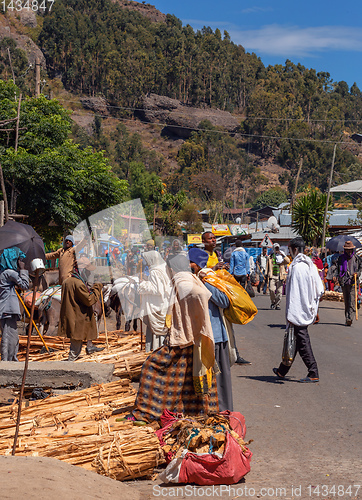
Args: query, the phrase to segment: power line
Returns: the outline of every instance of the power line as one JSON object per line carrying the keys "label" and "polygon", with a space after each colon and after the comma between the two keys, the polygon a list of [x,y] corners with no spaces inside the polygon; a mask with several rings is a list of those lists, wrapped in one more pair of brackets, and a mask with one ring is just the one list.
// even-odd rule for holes
{"label": "power line", "polygon": [[[309,138],[302,138],[275,136],[269,136],[260,134],[249,134],[238,132],[232,132],[216,130],[212,130],[198,127],[194,127],[180,126],[180,128],[192,131],[201,132],[206,132],[227,135],[236,135],[248,138],[279,140],[283,141],[286,140],[301,142],[323,143],[328,144],[335,144],[337,141],[339,144],[350,145],[355,145],[354,143],[342,141],[330,140],[315,139]],[[105,117],[104,115],[96,113],[87,113],[78,116],[83,116],[86,114],[89,116],[98,117],[105,119],[111,118],[120,121],[130,121],[134,122],[134,118],[124,118],[108,116]],[[162,127],[166,127],[175,128],[178,126],[166,123],[142,122],[144,124],[148,124],[157,126]]]}
{"label": "power line", "polygon": [[[277,121],[293,121],[303,123],[320,123],[353,122],[362,123],[362,119],[313,119],[308,121],[304,119],[283,117],[285,118],[262,117],[256,116],[244,116],[244,120],[252,119],[254,120]],[[134,112],[146,112],[148,111],[157,114],[165,113],[165,110],[153,110],[141,108],[126,107],[104,104],[104,107],[108,109],[108,108]],[[80,104],[80,100],[73,100],[73,101],[64,99],[56,98],[59,102],[74,103]],[[188,116],[187,113],[178,112],[178,116]],[[230,113],[236,120],[241,118]],[[206,111],[201,108],[195,108],[200,109],[204,112]]]}

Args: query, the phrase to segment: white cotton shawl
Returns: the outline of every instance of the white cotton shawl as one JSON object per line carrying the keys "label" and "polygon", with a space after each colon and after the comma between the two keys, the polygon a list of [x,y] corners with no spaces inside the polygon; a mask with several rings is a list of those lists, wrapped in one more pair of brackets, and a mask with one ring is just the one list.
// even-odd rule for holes
{"label": "white cotton shawl", "polygon": [[167,272],[166,265],[160,254],[156,251],[144,252],[143,257],[149,267],[149,277],[148,281],[142,281],[139,286],[138,290],[140,295],[141,308],[140,317],[145,319],[151,330],[153,335],[164,335],[167,331],[165,324],[166,315],[169,307],[172,288],[172,284]]}
{"label": "white cotton shawl", "polygon": [[316,267],[313,263],[310,258],[303,254],[298,254],[293,260],[289,267],[286,288],[286,319],[291,323],[298,326],[307,326],[313,323],[317,314],[319,301],[324,291],[324,287]]}

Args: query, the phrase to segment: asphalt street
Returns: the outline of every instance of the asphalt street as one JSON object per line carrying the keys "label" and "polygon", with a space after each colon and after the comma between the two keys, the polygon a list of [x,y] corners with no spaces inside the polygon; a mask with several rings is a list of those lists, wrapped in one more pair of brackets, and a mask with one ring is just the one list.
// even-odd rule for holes
{"label": "asphalt street", "polygon": [[260,498],[276,500],[303,499],[362,499],[361,363],[362,355],[361,337],[362,318],[350,327],[344,326],[344,304],[336,302],[322,302],[319,309],[320,323],[309,327],[311,342],[318,365],[320,382],[316,384],[300,384],[299,380],[307,375],[307,369],[298,355],[285,381],[278,380],[271,370],[280,364],[285,325],[285,296],[280,311],[271,310],[269,297],[258,293],[254,300],[258,308],[258,314],[252,322],[244,326],[234,325],[236,341],[241,355],[253,363],[249,365],[233,365],[232,370],[234,409],[245,415],[247,428],[246,440],[253,439],[249,446],[253,454],[250,473],[246,475],[243,481],[226,489],[209,490],[202,487],[193,487],[192,491],[183,486],[161,484],[160,479],[129,482],[140,491],[144,499],[165,498],[195,499],[204,498]]}
{"label": "asphalt street", "polygon": [[271,370],[280,364],[285,324],[285,296],[280,311],[271,310],[269,297],[258,294],[254,300],[258,308],[258,314],[249,325],[235,327],[236,340],[241,355],[253,365],[236,365],[232,369],[234,408],[245,415],[247,426],[247,439],[254,439],[249,448],[253,451],[252,469],[244,483],[257,489],[264,486],[286,488],[287,497],[292,498],[292,488],[302,485],[302,497],[295,494],[295,498],[318,498],[316,489],[307,486],[327,485],[321,498],[334,498],[332,486],[361,485],[360,491],[352,487],[350,495],[339,488],[340,498],[362,498],[361,364],[362,354],[361,340],[362,318],[350,327],[344,326],[344,303],[324,301],[319,306],[320,323],[309,327],[312,346],[318,364],[320,380],[318,384],[300,384],[299,379],[307,375],[307,369],[298,355],[285,381],[278,380]]}

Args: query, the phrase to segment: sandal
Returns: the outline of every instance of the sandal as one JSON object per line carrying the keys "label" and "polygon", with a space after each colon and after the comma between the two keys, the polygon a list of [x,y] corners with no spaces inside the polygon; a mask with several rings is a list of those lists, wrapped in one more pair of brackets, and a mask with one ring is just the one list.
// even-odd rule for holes
{"label": "sandal", "polygon": [[147,422],[143,421],[139,421],[131,414],[129,414],[124,417],[120,418],[116,418],[116,422],[126,422],[128,421],[133,423],[133,425],[138,426],[142,426],[147,425]]}
{"label": "sandal", "polygon": [[299,380],[300,383],[317,383],[319,382],[319,378],[311,378],[307,376],[308,377]]}
{"label": "sandal", "polygon": [[280,375],[277,368],[273,368],[273,372],[277,377],[278,379],[285,380],[285,376]]}

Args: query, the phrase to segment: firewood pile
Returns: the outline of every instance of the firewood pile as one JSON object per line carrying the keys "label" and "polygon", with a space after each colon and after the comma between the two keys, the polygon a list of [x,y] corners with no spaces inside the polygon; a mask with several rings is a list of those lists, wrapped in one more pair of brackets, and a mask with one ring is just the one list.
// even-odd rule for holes
{"label": "firewood pile", "polygon": [[228,419],[221,415],[214,416],[206,416],[189,419],[191,418],[180,419],[173,423],[170,429],[163,438],[162,448],[165,454],[177,457],[181,455],[185,448],[192,452],[201,454],[210,453],[219,453],[223,455],[227,430],[234,437],[245,453],[247,444],[231,427]]}
{"label": "firewood pile", "polygon": [[[105,347],[103,351],[87,355],[84,347],[81,355],[76,362],[88,362],[111,363],[115,365],[114,375],[123,378],[136,379],[140,374],[142,366],[148,355],[141,349],[140,338],[140,333],[118,334],[121,333],[116,331],[107,333],[109,349],[106,346],[106,338],[104,333],[100,333],[99,338],[93,341],[95,345]],[[43,344],[39,337],[32,336],[29,361],[60,361],[68,358],[69,348],[69,339],[61,337],[57,337],[43,336],[44,340],[48,347],[52,352],[48,353],[43,346]],[[26,336],[19,336],[20,350],[18,354],[19,361],[24,361],[25,357],[27,338]]]}
{"label": "firewood pile", "polygon": [[[134,478],[152,475],[154,469],[164,462],[163,454],[156,436],[152,427],[134,427],[131,422],[117,422],[113,412],[117,409],[117,417],[124,415],[134,406],[135,392],[128,380],[121,380],[58,396],[32,402],[22,410],[16,455],[52,457],[121,481]],[[12,405],[0,408],[0,455],[11,455],[17,412],[17,402]]]}
{"label": "firewood pile", "polygon": [[322,300],[335,301],[343,302],[344,301],[343,297],[343,293],[339,292],[331,291],[325,291],[322,297]]}

